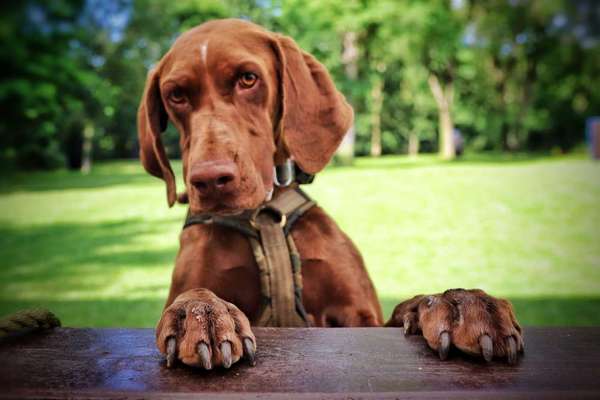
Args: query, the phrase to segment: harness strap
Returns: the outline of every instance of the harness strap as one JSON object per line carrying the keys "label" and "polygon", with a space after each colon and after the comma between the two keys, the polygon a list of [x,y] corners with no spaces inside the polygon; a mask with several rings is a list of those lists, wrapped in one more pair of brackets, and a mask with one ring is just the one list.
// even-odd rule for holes
{"label": "harness strap", "polygon": [[258,321],[260,326],[284,326],[288,327],[299,326],[305,326],[306,322],[302,320],[296,312],[294,278],[290,254],[284,232],[278,222],[268,212],[261,212],[256,218],[256,224],[259,230],[266,270],[268,271],[268,283],[270,287],[270,304],[266,304]]}
{"label": "harness strap", "polygon": [[234,216],[229,216],[225,217],[208,214],[203,214],[193,215],[188,212],[183,228],[184,229],[190,226],[198,224],[208,225],[213,224],[222,226],[233,229],[246,236],[258,238],[258,233],[254,227],[249,222],[251,215],[248,211],[242,214]]}
{"label": "harness strap", "polygon": [[311,207],[314,203],[309,196],[299,189],[295,188],[296,189],[289,189],[284,191],[267,203],[266,202],[265,208],[269,208],[277,210],[283,215],[288,215],[305,205],[310,204]]}
{"label": "harness strap", "polygon": [[236,230],[248,238],[259,270],[259,278],[262,298],[261,311],[257,322],[258,326],[298,327],[310,325],[302,300],[302,281],[300,257],[292,237],[289,233],[298,218],[316,204],[300,188],[291,188],[280,193],[274,199],[257,209],[248,211],[235,216],[213,216],[209,214],[188,215],[183,228],[196,224],[215,224]]}

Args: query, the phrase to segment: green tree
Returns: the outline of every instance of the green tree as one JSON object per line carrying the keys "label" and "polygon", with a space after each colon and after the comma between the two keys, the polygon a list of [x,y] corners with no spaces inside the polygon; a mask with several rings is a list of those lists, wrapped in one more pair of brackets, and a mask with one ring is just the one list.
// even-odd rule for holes
{"label": "green tree", "polygon": [[507,2],[498,0],[487,2],[485,6],[475,1],[469,4],[471,57],[465,64],[470,76],[463,90],[463,107],[459,119],[479,132],[476,137],[477,149],[491,148],[507,150],[518,150],[558,146],[567,150],[580,140],[585,118],[598,111],[598,87],[600,72],[598,65],[598,33],[591,22],[600,12],[593,2],[587,1],[569,2],[560,0],[540,2],[531,1]]}

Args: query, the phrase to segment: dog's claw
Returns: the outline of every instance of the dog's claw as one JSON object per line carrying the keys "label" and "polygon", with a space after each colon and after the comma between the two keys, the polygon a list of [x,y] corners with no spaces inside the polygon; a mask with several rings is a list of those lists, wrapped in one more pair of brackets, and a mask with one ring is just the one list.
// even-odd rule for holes
{"label": "dog's claw", "polygon": [[404,328],[404,335],[407,336],[410,334],[411,325],[410,320],[407,316],[406,318],[405,316],[403,324]]}
{"label": "dog's claw", "polygon": [[167,339],[166,350],[166,362],[167,368],[169,368],[173,367],[176,359],[176,347],[177,345],[176,338],[172,336]]}
{"label": "dog's claw", "polygon": [[244,338],[243,341],[244,354],[245,354],[251,366],[255,366],[256,365],[255,354],[254,345],[251,339],[249,338]]}
{"label": "dog's claw", "polygon": [[516,364],[517,360],[517,348],[515,338],[512,336],[510,336],[506,338],[506,344],[507,360],[508,364],[512,365]]}
{"label": "dog's claw", "polygon": [[481,349],[483,358],[487,361],[485,362],[491,362],[493,357],[494,352],[493,351],[493,343],[489,335],[485,334],[480,337],[479,342]]}
{"label": "dog's claw", "polygon": [[204,342],[200,342],[197,346],[197,352],[199,356],[201,364],[204,369],[209,370],[212,368],[210,351],[207,344]]}
{"label": "dog's claw", "polygon": [[445,331],[444,331],[440,334],[439,338],[439,342],[438,353],[441,360],[445,360],[447,358],[450,346],[450,336],[449,332]]}
{"label": "dog's claw", "polygon": [[228,369],[232,365],[231,344],[229,341],[225,341],[221,343],[220,347],[222,358],[222,364],[224,368]]}

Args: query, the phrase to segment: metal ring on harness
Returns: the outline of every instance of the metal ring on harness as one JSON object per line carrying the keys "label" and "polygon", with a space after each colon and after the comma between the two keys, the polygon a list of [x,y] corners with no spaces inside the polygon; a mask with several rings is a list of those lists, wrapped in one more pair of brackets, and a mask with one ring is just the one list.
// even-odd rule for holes
{"label": "metal ring on harness", "polygon": [[287,158],[283,165],[276,165],[274,168],[274,184],[278,187],[286,187],[293,183],[295,179],[295,171],[294,164],[292,160]]}
{"label": "metal ring on harness", "polygon": [[287,216],[279,211],[273,208],[267,206],[265,207],[260,207],[254,211],[250,218],[249,217],[249,222],[251,226],[258,230],[261,229],[257,223],[256,219],[261,212],[269,212],[273,215],[279,217],[279,224],[282,228],[286,226],[287,220]]}

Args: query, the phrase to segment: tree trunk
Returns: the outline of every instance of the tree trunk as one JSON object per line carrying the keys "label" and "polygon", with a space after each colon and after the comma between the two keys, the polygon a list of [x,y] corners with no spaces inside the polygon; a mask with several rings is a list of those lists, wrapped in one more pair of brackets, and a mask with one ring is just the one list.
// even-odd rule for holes
{"label": "tree trunk", "polygon": [[[350,82],[356,79],[358,72],[358,67],[357,63],[359,54],[357,45],[356,44],[356,38],[357,36],[355,32],[346,32],[343,36],[343,43],[342,63],[344,64],[346,77]],[[355,128],[354,122],[346,134],[336,153],[336,159],[341,163],[345,165],[350,165],[353,163],[355,138]]]}
{"label": "tree trunk", "polygon": [[438,110],[439,128],[439,152],[441,157],[447,160],[455,158],[455,150],[453,134],[454,132],[454,126],[452,116],[453,88],[452,83],[448,83],[444,89],[442,86],[438,78],[433,74],[429,76],[428,81],[431,91],[435,99]]}
{"label": "tree trunk", "polygon": [[85,125],[83,132],[82,153],[82,157],[81,172],[85,174],[89,173],[91,169],[92,163],[92,156],[93,138],[95,133],[95,129],[94,125],[91,121],[87,121]]}
{"label": "tree trunk", "polygon": [[355,132],[355,128],[354,123],[346,133],[340,145],[337,150],[336,154],[336,158],[339,163],[343,165],[351,165],[353,162],[354,154]]}
{"label": "tree trunk", "polygon": [[447,108],[441,108],[439,111],[439,119],[441,139],[441,145],[440,154],[443,159],[453,159],[455,156],[455,149],[453,137],[454,126],[453,123],[450,110]]}
{"label": "tree trunk", "polygon": [[506,136],[505,147],[505,149],[512,152],[518,150],[519,146],[519,138],[521,135],[517,127],[515,129],[508,132]]}
{"label": "tree trunk", "polygon": [[371,144],[370,155],[374,157],[380,156],[382,152],[381,135],[381,114],[383,102],[383,79],[378,77],[373,86],[371,93]]}
{"label": "tree trunk", "polygon": [[417,156],[419,152],[419,144],[420,146],[418,135],[413,132],[409,134],[408,141],[408,151],[409,157],[413,158],[417,157]]}

